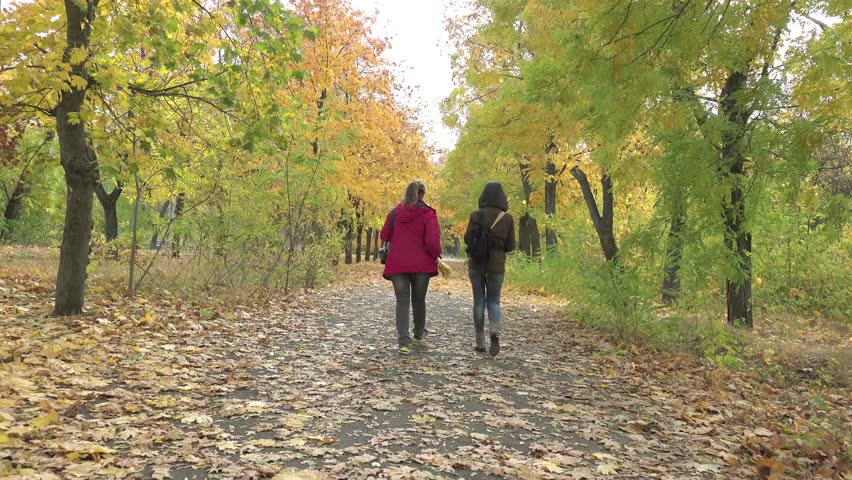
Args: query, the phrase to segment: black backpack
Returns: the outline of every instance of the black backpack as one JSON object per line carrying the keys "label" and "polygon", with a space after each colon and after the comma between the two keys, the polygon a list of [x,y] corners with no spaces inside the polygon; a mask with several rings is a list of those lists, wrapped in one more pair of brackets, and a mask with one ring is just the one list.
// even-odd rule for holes
{"label": "black backpack", "polygon": [[483,225],[485,210],[479,210],[479,221],[473,225],[471,239],[466,249],[466,251],[470,257],[480,263],[487,263],[490,257],[490,254],[493,247],[493,240],[489,233],[505,214],[504,212],[500,212],[491,227],[486,230]]}

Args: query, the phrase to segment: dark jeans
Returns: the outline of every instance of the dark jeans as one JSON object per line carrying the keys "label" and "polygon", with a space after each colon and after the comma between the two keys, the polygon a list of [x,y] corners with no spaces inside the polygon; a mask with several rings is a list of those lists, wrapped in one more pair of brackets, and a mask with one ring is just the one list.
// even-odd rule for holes
{"label": "dark jeans", "polygon": [[483,334],[485,329],[485,312],[487,307],[489,323],[489,330],[491,335],[500,335],[500,329],[501,314],[500,303],[501,292],[504,279],[504,274],[489,274],[469,272],[469,277],[471,282],[473,294],[473,317],[475,330],[477,334]]}
{"label": "dark jeans", "polygon": [[425,299],[430,278],[429,273],[415,273],[411,274],[394,274],[390,276],[396,298],[396,323],[398,335],[399,346],[408,346],[410,342],[409,331],[409,303],[412,307],[414,322],[414,337],[420,339],[425,333],[426,311]]}

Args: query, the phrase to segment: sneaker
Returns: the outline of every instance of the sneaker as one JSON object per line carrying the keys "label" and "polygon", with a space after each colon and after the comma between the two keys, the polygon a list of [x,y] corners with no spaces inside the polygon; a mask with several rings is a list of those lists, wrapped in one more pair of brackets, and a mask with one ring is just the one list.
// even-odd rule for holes
{"label": "sneaker", "polygon": [[425,338],[428,334],[428,330],[424,330],[423,335],[419,338],[415,337],[417,336],[412,336],[412,342],[413,346],[417,347],[418,346],[424,346],[425,344]]}
{"label": "sneaker", "polygon": [[410,351],[408,347],[406,346],[402,346],[400,347],[399,347],[398,351],[400,355],[406,356],[410,354]]}
{"label": "sneaker", "polygon": [[492,356],[496,356],[499,352],[500,351],[499,338],[497,335],[491,335],[490,340],[489,354]]}

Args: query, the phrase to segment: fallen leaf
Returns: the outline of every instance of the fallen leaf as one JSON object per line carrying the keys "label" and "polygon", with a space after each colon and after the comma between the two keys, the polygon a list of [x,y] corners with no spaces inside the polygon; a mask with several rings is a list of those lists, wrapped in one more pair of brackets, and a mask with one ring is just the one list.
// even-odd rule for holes
{"label": "fallen leaf", "polygon": [[185,424],[195,424],[208,425],[213,423],[213,420],[211,416],[198,413],[190,413],[182,418],[181,422]]}
{"label": "fallen leaf", "polygon": [[52,425],[58,425],[62,423],[58,416],[56,412],[52,410],[48,413],[34,419],[30,421],[30,426],[37,428],[45,428]]}
{"label": "fallen leaf", "polygon": [[314,470],[300,470],[298,471],[288,471],[280,472],[273,477],[272,480],[324,480],[326,477],[319,472]]}
{"label": "fallen leaf", "polygon": [[550,473],[561,473],[565,470],[557,464],[553,462],[549,461],[541,461],[539,464],[543,469]]}

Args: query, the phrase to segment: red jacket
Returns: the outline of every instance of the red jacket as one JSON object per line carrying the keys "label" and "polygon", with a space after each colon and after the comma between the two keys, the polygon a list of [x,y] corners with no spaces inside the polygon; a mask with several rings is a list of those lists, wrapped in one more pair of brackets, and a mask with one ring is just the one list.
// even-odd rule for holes
{"label": "red jacket", "polygon": [[[389,279],[390,275],[400,273],[428,273],[432,276],[438,275],[437,260],[441,255],[440,231],[435,210],[420,201],[416,206],[399,204],[388,214],[380,235],[382,242],[391,242],[390,250],[383,274],[384,278]],[[396,212],[393,227],[390,226],[392,212]]]}

